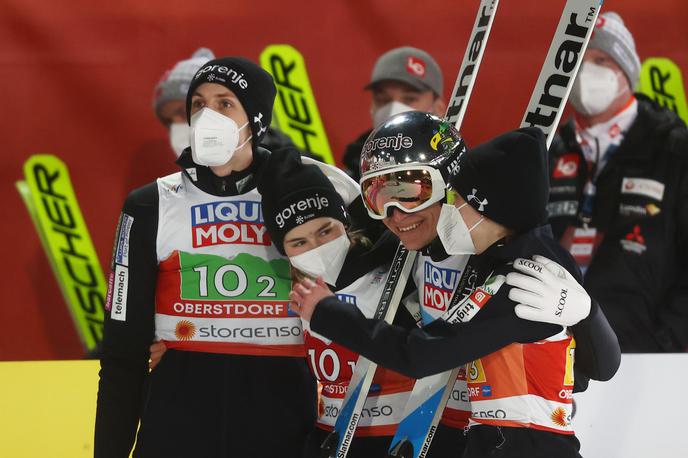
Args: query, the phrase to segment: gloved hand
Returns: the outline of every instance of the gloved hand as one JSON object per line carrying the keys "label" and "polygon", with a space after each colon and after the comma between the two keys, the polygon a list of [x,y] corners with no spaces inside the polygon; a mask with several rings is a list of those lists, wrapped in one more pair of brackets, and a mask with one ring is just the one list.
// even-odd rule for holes
{"label": "gloved hand", "polygon": [[516,303],[515,312],[518,317],[528,320],[550,323],[565,326],[572,326],[588,316],[591,306],[591,299],[584,289],[567,270],[557,263],[543,256],[535,255],[532,260],[519,258],[514,261],[513,267],[518,272],[510,272],[506,278],[506,283],[513,287],[510,291],[508,297]]}

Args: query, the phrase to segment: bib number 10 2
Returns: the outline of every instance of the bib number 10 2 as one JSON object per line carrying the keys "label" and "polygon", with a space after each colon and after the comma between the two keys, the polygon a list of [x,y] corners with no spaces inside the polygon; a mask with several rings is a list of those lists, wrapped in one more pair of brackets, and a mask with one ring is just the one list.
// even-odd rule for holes
{"label": "bib number 10 2", "polygon": [[[212,281],[212,284],[219,295],[229,298],[237,297],[243,295],[249,287],[248,277],[245,271],[239,266],[230,264],[221,266],[211,275],[212,279],[208,279],[208,266],[199,266],[192,269],[199,274],[199,295],[202,297],[208,297],[209,281]],[[274,291],[275,281],[272,277],[266,275],[260,275],[256,280],[262,289],[257,295],[258,297],[273,298],[278,294]],[[229,287],[226,285],[233,285]]]}

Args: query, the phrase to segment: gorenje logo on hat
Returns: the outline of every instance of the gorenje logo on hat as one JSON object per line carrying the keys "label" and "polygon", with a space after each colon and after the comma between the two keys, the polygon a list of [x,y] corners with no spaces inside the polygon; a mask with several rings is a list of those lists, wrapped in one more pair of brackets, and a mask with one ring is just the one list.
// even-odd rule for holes
{"label": "gorenje logo on hat", "polygon": [[209,72],[213,72],[213,74],[209,75],[207,80],[212,81],[215,79],[215,74],[222,74],[227,75],[232,83],[239,86],[242,89],[247,89],[248,85],[247,81],[244,78],[244,74],[240,73],[235,70],[225,66],[217,65],[207,65],[198,71],[195,77],[196,80],[204,74]]}
{"label": "gorenje logo on hat", "polygon": [[[316,193],[314,197],[309,197],[298,201],[286,207],[275,216],[275,221],[279,228],[284,228],[286,221],[299,212],[303,212],[312,209],[322,210],[321,209],[329,206],[329,201],[327,198]],[[302,217],[301,221],[297,221],[299,225],[305,221]]]}

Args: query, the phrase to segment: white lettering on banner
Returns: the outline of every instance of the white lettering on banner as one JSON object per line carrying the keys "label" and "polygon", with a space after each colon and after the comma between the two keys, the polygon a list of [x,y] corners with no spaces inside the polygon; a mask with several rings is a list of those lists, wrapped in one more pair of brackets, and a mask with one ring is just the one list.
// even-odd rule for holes
{"label": "white lettering on banner", "polygon": [[621,194],[634,194],[649,197],[658,201],[662,201],[665,188],[664,184],[656,180],[643,178],[630,178],[626,177],[622,179]]}
{"label": "white lettering on banner", "polygon": [[117,264],[115,267],[112,300],[111,319],[121,321],[126,321],[127,294],[128,292],[128,268]]}

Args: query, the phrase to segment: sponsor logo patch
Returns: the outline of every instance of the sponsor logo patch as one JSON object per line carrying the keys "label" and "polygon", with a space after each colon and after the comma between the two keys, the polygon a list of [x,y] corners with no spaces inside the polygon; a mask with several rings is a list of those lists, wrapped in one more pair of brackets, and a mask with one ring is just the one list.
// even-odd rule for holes
{"label": "sponsor logo patch", "polygon": [[419,77],[424,78],[426,71],[426,63],[421,59],[417,57],[413,56],[409,56],[406,63],[406,68],[407,72],[411,74]]}
{"label": "sponsor logo patch", "polygon": [[625,177],[622,182],[621,191],[622,194],[632,194],[646,196],[661,202],[663,197],[665,186],[663,183],[655,180],[642,178],[631,178]]}
{"label": "sponsor logo patch", "polygon": [[264,224],[262,212],[259,202],[251,201],[227,201],[223,202],[215,202],[193,206],[191,208],[192,247],[201,247],[222,244],[233,244],[270,245],[271,241]]}
{"label": "sponsor logo patch", "polygon": [[128,266],[128,257],[129,251],[130,233],[134,220],[134,218],[122,212],[122,216],[115,254],[115,263],[119,264],[123,266]]}
{"label": "sponsor logo patch", "polygon": [[447,309],[452,294],[459,280],[459,271],[455,270],[438,267],[426,261],[424,271],[423,306],[442,311]]}
{"label": "sponsor logo patch", "polygon": [[111,319],[121,321],[126,321],[127,294],[128,288],[128,267],[117,265],[116,264],[113,278],[112,279],[113,284],[112,293],[112,303],[110,311],[111,315]]}
{"label": "sponsor logo patch", "polygon": [[622,216],[632,216],[643,217],[647,215],[648,211],[646,207],[642,206],[623,204],[619,204],[619,214]]}
{"label": "sponsor logo patch", "polygon": [[637,254],[642,254],[647,250],[644,237],[641,233],[640,227],[639,225],[635,225],[632,231],[626,235],[625,239],[620,240],[623,249],[627,251],[633,252]]}
{"label": "sponsor logo patch", "polygon": [[577,175],[580,163],[580,155],[573,153],[565,154],[559,157],[553,171],[553,178],[569,178],[574,177]]}
{"label": "sponsor logo patch", "polygon": [[547,204],[547,209],[549,217],[570,216],[576,215],[578,208],[578,201],[570,200],[560,201],[551,202]]}

